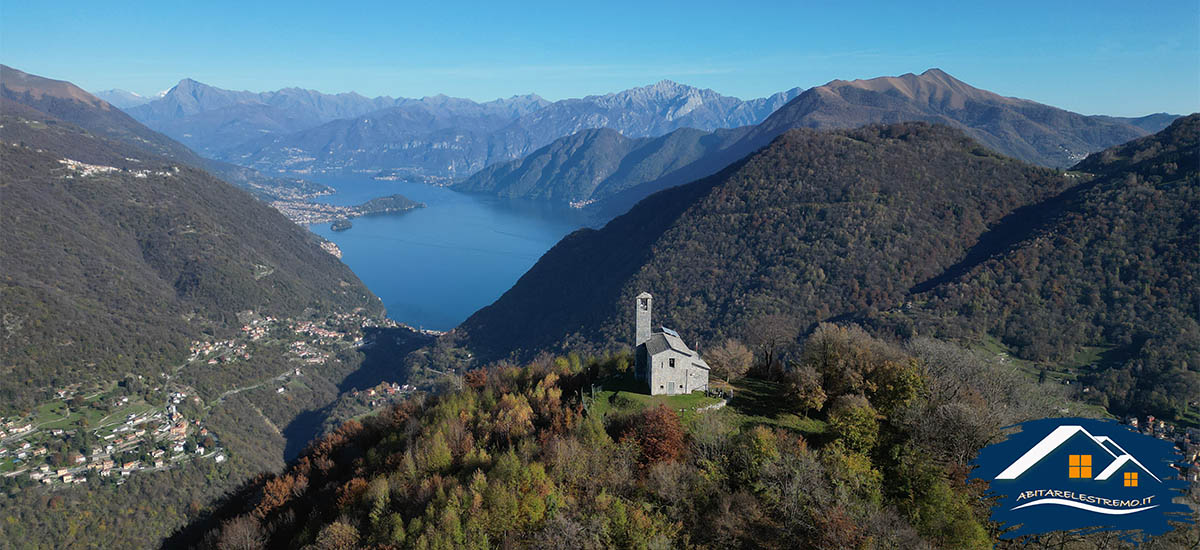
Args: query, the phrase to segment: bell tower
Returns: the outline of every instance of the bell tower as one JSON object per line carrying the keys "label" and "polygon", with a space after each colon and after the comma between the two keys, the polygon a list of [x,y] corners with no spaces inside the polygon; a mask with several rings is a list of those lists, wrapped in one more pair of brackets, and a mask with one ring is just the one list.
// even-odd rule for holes
{"label": "bell tower", "polygon": [[636,297],[635,310],[636,327],[635,338],[635,346],[639,346],[649,340],[651,336],[651,326],[652,296],[647,292],[643,292]]}

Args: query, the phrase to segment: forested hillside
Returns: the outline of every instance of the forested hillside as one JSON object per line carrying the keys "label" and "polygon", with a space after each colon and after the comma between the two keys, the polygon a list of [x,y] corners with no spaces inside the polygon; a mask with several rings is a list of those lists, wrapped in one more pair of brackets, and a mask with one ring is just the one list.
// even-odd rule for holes
{"label": "forested hillside", "polygon": [[182,144],[139,123],[121,110],[68,82],[40,77],[0,64],[0,97],[10,102],[4,109],[11,109],[15,103],[31,108],[47,117],[63,121],[80,128],[93,135],[129,145],[142,151],[210,172],[261,197],[285,197],[297,194],[306,194],[328,190],[325,186],[292,178],[267,177],[252,169],[200,157]]}
{"label": "forested hillside", "polygon": [[874,307],[890,308],[902,301],[910,286],[935,275],[956,261],[985,229],[1016,207],[1056,194],[1071,184],[1063,175],[995,155],[953,129],[916,123],[830,132],[800,130],[787,133],[766,148],[710,178],[653,195],[600,230],[581,230],[567,237],[543,257],[509,292],[460,326],[472,346],[489,357],[503,357],[513,352],[530,352],[565,342],[599,346],[630,341],[633,297],[644,289],[655,295],[656,321],[683,331],[686,338],[709,342],[738,332],[759,316],[781,313],[809,325],[828,318]]}
{"label": "forested hillside", "polygon": [[[383,307],[346,266],[322,248],[321,240],[242,191],[131,136],[156,136],[129,119],[89,111],[107,105],[69,84],[26,75],[25,80],[5,80],[5,96],[0,98],[0,259],[0,404],[0,548],[96,548],[151,547],[214,499],[260,471],[277,469],[322,430],[343,392],[406,379],[400,358],[429,339],[382,320]],[[83,128],[34,107],[45,106],[94,128]],[[135,127],[109,135],[104,125],[115,120]],[[338,411],[361,415],[362,407],[345,406]],[[397,198],[385,206],[405,205]],[[21,93],[8,93],[21,82]]]}
{"label": "forested hillside", "polygon": [[1160,133],[1092,155],[1072,169],[1081,182],[1063,194],[1015,213],[986,234],[962,263],[914,296],[919,329],[960,337],[994,335],[1023,358],[1050,364],[1071,364],[1084,347],[1100,348],[1104,354],[1083,366],[1079,381],[1098,390],[1091,397],[1115,413],[1150,412],[1165,418],[1183,418],[1200,400],[1200,214],[1200,114],[1181,118]]}
{"label": "forested hillside", "polygon": [[[901,336],[930,332],[983,344],[996,337],[1019,357],[1044,368],[1091,348],[1109,349],[1106,360],[1092,363],[1086,381],[1110,410],[1185,416],[1188,402],[1200,399],[1195,388],[1195,344],[1196,200],[1194,116],[1179,121],[1159,135],[1096,155],[1070,174],[1038,168],[993,154],[955,129],[916,123],[838,131],[791,131],[749,158],[710,178],[655,194],[599,231],[582,230],[564,239],[494,304],[472,316],[458,330],[466,346],[488,358],[521,357],[540,349],[575,346],[590,350],[629,344],[632,297],[644,290],[655,294],[657,320],[704,347],[728,336],[754,337],[782,319],[808,327],[829,319],[887,319],[872,324]],[[971,282],[958,283],[958,275],[1026,240],[1029,245],[981,265]]]}
{"label": "forested hillside", "polygon": [[[582,362],[578,356],[540,359],[523,368],[501,367],[468,373],[463,390],[406,403],[382,415],[347,424],[312,445],[282,473],[264,475],[224,500],[204,519],[167,541],[196,548],[674,548],[991,548],[997,530],[986,522],[987,506],[978,483],[966,484],[967,461],[1009,423],[1053,414],[1063,403],[1054,386],[1039,386],[999,363],[942,342],[917,339],[904,346],[873,339],[857,328],[823,325],[789,360],[800,377],[744,380],[727,407],[707,412],[623,405],[628,397],[589,398],[589,386],[624,376],[631,357],[622,355]],[[1183,530],[1160,541],[1184,540]]]}
{"label": "forested hillside", "polygon": [[133,373],[157,376],[164,366],[181,360],[192,340],[202,333],[220,333],[235,327],[237,311],[254,310],[276,315],[298,314],[308,307],[381,312],[382,306],[349,269],[318,246],[318,239],[249,195],[189,165],[95,135],[23,105],[5,100],[1,133],[4,141],[0,182],[3,193],[0,246],[5,271],[2,294],[5,331],[1,342],[4,361],[0,394],[7,410],[22,409],[54,386]]}
{"label": "forested hillside", "polygon": [[526,198],[563,203],[585,204],[608,198],[630,189],[666,176],[716,154],[746,133],[749,126],[734,129],[706,132],[689,128],[680,129],[660,137],[630,139],[611,129],[586,130],[558,140],[519,160],[491,165],[452,187],[463,191],[489,193],[512,198]]}

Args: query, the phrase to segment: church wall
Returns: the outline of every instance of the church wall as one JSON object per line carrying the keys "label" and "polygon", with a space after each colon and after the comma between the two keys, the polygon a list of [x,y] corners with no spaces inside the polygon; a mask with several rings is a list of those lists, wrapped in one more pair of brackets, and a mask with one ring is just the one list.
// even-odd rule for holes
{"label": "church wall", "polygon": [[[676,394],[685,394],[697,390],[706,389],[708,382],[708,371],[692,366],[691,357],[684,355],[673,350],[666,350],[655,355],[651,358],[651,376],[649,382],[651,395]],[[670,367],[671,358],[675,359],[676,367]]]}

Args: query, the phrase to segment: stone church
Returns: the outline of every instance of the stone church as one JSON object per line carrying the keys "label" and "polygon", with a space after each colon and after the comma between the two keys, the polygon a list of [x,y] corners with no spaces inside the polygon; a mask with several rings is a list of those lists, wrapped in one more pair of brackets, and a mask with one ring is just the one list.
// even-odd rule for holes
{"label": "stone church", "polygon": [[690,349],[675,331],[664,327],[652,333],[651,326],[652,296],[646,291],[636,297],[635,309],[636,330],[635,334],[636,350],[635,372],[637,379],[646,381],[651,395],[670,395],[685,394],[708,388],[710,368],[697,352]]}

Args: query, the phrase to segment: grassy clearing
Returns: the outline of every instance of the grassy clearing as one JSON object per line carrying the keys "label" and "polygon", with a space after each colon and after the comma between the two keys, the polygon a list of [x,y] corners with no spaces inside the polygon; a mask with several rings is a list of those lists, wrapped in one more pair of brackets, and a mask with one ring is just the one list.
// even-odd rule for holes
{"label": "grassy clearing", "polygon": [[678,412],[684,424],[689,425],[701,414],[714,414],[721,415],[737,426],[745,428],[761,425],[788,430],[808,438],[818,437],[826,431],[826,422],[800,414],[791,410],[779,384],[761,379],[744,378],[733,383],[733,397],[724,408],[714,411],[702,413],[695,412],[698,408],[717,403],[721,400],[698,392],[687,395],[667,396],[652,396],[646,393],[642,385],[630,376],[603,380],[596,388],[595,399],[591,401],[589,410],[591,414],[611,415],[632,413],[662,404]]}
{"label": "grassy clearing", "polygon": [[787,399],[783,394],[782,388],[778,383],[752,378],[744,378],[734,382],[734,395],[728,406],[718,412],[742,427],[749,427],[760,425],[792,431],[807,438],[818,437],[826,431],[826,423],[822,420],[799,414],[792,410]]}
{"label": "grassy clearing", "polygon": [[696,409],[718,403],[720,399],[706,396],[700,392],[694,392],[690,394],[669,396],[663,395],[653,396],[646,393],[645,387],[630,375],[602,380],[597,386],[593,400],[589,392],[589,414],[599,414],[603,416],[636,412],[644,409],[663,405],[679,413],[685,423],[690,421],[696,413]]}
{"label": "grassy clearing", "polygon": [[106,426],[115,426],[124,423],[130,414],[140,414],[158,409],[155,406],[140,400],[131,399],[129,403],[118,408],[108,413],[99,413],[104,416],[90,426],[94,429]]}

